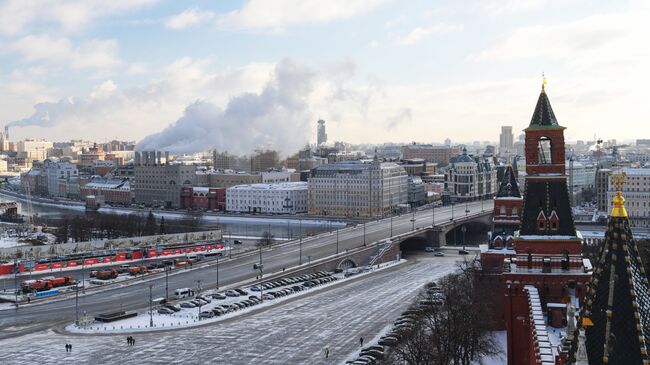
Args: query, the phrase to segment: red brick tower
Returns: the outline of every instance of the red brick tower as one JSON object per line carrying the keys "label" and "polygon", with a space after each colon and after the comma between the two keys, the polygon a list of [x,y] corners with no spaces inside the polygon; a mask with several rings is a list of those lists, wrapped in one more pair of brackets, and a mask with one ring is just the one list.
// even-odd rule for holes
{"label": "red brick tower", "polygon": [[494,201],[492,238],[490,244],[490,249],[512,248],[514,241],[514,235],[515,231],[519,230],[522,207],[523,203],[523,199],[518,186],[516,176],[512,166],[507,166],[502,180]]}
{"label": "red brick tower", "polygon": [[[554,358],[558,356],[554,338],[541,329],[539,323],[548,323],[553,332],[565,326],[569,304],[577,306],[582,300],[590,274],[586,272],[581,255],[582,238],[575,228],[570,204],[565,167],[564,127],[559,125],[543,87],[529,126],[525,130],[526,177],[521,226],[514,238],[514,256],[505,260],[502,281],[504,317],[508,335],[508,365],[538,364],[540,357]],[[542,352],[533,339],[538,335],[546,340],[541,342],[546,346]],[[533,306],[535,315],[531,316]]]}

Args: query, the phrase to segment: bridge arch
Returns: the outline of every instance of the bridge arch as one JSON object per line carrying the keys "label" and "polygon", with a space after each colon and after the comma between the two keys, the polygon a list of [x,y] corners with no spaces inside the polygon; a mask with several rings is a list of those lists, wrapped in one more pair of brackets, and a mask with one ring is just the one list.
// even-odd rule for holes
{"label": "bridge arch", "polygon": [[426,237],[417,236],[413,236],[400,241],[400,250],[404,253],[416,251],[424,251],[426,247],[432,246],[432,243],[427,240]]}
{"label": "bridge arch", "polygon": [[491,225],[481,221],[468,221],[449,228],[445,235],[445,238],[447,245],[463,245],[463,227],[465,227],[465,244],[470,245],[474,245],[486,243],[488,242],[488,233],[491,229]]}
{"label": "bridge arch", "polygon": [[337,266],[337,269],[344,270],[351,269],[349,268],[354,268],[358,266],[352,259],[348,258],[346,258],[339,262]]}

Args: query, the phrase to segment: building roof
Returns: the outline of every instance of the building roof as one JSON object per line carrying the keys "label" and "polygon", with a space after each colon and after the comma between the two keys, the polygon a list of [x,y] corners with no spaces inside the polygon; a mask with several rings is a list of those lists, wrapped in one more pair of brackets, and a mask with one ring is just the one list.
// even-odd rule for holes
{"label": "building roof", "polygon": [[468,150],[464,147],[463,147],[461,156],[456,157],[456,159],[452,162],[457,163],[476,162],[472,157],[468,156],[467,151]]}
{"label": "building roof", "polygon": [[[574,220],[572,213],[566,179],[535,180],[527,179],[525,185],[524,205],[521,223],[520,236],[549,236],[549,238],[564,236],[577,237]],[[552,222],[556,219],[557,227],[553,229]],[[545,224],[540,229],[540,220]]]}
{"label": "building roof", "polygon": [[496,197],[499,198],[510,197],[514,197],[521,198],[522,196],[520,191],[518,187],[517,180],[514,174],[512,166],[507,166],[502,180],[498,191]]}
{"label": "building roof", "polygon": [[543,89],[540,94],[530,123],[529,128],[533,127],[552,128],[557,127],[561,128],[558,123],[546,93]]}
{"label": "building roof", "polygon": [[308,190],[308,182],[281,182],[283,183],[261,184],[246,184],[233,186],[227,189],[228,191],[235,190]]}
{"label": "building roof", "polygon": [[[600,255],[590,282],[575,337],[576,339],[581,329],[586,335],[586,341],[583,350],[586,349],[589,364],[647,364],[650,360],[648,352],[648,341],[650,341],[650,285],[646,276],[636,243],[634,239],[626,216],[610,216],[606,235],[600,250]],[[570,361],[575,361],[578,353],[578,344],[573,342],[569,357]]]}
{"label": "building roof", "polygon": [[127,190],[130,188],[129,179],[110,179],[98,178],[94,178],[83,187],[94,189],[122,189]]}

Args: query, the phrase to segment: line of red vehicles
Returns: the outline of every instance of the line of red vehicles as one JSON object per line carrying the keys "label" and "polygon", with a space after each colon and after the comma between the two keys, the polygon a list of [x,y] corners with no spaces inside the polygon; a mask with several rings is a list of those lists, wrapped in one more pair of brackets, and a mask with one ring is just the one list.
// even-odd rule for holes
{"label": "line of red vehicles", "polygon": [[66,276],[62,277],[58,277],[44,278],[36,280],[27,280],[21,283],[21,288],[23,292],[32,292],[37,291],[37,292],[49,290],[59,287],[68,286],[76,284],[76,280],[75,280],[70,276]]}
{"label": "line of red vehicles", "polygon": [[102,264],[116,262],[138,260],[147,258],[196,254],[210,255],[223,253],[225,250],[222,242],[204,242],[200,243],[190,243],[174,245],[168,245],[152,246],[144,248],[134,248],[114,250],[98,254],[79,254],[63,257],[56,257],[41,259],[36,261],[32,260],[19,260],[15,262],[11,261],[0,262],[0,275],[5,275],[28,272],[35,272],[68,268],[75,267],[90,267],[97,264]]}

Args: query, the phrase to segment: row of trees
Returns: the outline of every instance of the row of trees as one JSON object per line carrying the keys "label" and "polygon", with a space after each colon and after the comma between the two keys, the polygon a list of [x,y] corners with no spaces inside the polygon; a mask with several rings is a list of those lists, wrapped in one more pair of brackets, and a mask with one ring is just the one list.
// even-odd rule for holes
{"label": "row of trees", "polygon": [[[437,283],[444,298],[441,305],[431,305],[421,306],[413,326],[409,329],[402,332],[399,344],[392,349],[381,363],[388,365],[406,364],[415,365],[451,364],[456,365],[469,365],[484,357],[497,354],[498,349],[490,332],[493,313],[491,308],[484,299],[489,295],[490,286],[481,284],[480,277],[475,275],[473,270],[465,268],[459,272],[448,275]],[[418,296],[418,300],[439,301],[438,294],[424,292]]]}
{"label": "row of trees", "polygon": [[113,215],[99,214],[88,216],[66,216],[59,220],[51,220],[44,223],[57,227],[54,233],[57,238],[57,243],[90,241],[96,239],[112,239],[126,237],[144,236],[160,234],[191,232],[201,229],[201,216],[187,216],[182,219],[169,222],[163,217],[157,220],[151,211],[147,214],[137,214]]}

